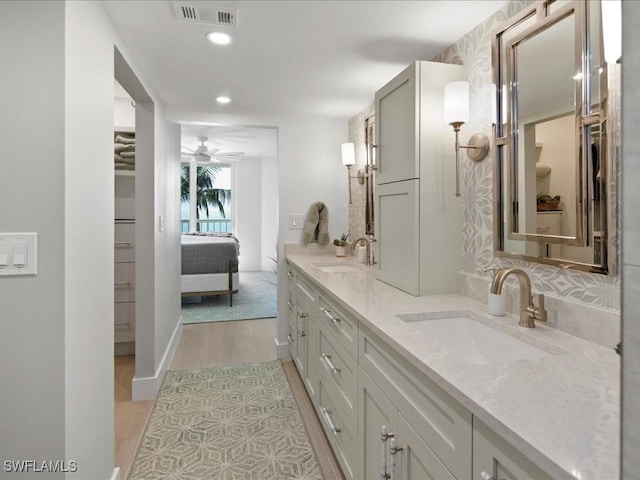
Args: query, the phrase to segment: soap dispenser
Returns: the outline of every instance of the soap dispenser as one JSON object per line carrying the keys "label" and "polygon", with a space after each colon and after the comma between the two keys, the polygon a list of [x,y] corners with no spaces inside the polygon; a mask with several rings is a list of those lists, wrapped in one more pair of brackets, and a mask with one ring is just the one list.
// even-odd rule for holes
{"label": "soap dispenser", "polygon": [[491,277],[488,287],[488,313],[495,316],[505,316],[506,312],[506,294],[504,288],[500,294],[494,294],[491,292],[491,288],[495,275],[499,269],[496,268],[494,269],[485,270],[490,273]]}

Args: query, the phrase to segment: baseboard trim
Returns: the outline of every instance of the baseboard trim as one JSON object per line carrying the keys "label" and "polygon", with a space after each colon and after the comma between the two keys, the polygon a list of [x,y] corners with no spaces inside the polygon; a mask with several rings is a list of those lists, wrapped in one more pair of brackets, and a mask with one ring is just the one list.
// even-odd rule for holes
{"label": "baseboard trim", "polygon": [[274,338],[273,347],[277,358],[283,360],[290,360],[291,358],[288,342],[281,342],[276,338]]}
{"label": "baseboard trim", "polygon": [[111,477],[111,480],[119,480],[119,477],[120,467],[115,467],[113,473]]}
{"label": "baseboard trim", "polygon": [[155,399],[158,393],[161,384],[165,374],[168,369],[174,354],[182,332],[183,323],[182,325],[183,318],[181,314],[158,368],[152,377],[134,378],[132,382],[132,401]]}

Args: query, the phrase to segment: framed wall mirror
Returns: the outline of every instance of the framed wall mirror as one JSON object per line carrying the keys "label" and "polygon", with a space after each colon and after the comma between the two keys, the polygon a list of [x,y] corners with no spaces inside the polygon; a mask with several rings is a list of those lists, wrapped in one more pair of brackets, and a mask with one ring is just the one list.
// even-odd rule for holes
{"label": "framed wall mirror", "polygon": [[610,238],[607,200],[611,165],[608,125],[608,70],[603,54],[600,2],[596,0],[584,1],[537,1],[498,29],[493,41],[493,80],[495,85],[494,146],[494,249],[497,256],[515,258],[606,274],[611,273],[608,249]]}

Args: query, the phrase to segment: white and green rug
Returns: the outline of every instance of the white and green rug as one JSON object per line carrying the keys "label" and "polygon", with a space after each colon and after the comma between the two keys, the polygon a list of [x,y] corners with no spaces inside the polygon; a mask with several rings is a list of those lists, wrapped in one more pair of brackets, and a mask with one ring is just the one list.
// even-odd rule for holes
{"label": "white and green rug", "polygon": [[214,322],[249,319],[272,318],[277,316],[276,295],[276,278],[273,272],[239,272],[240,283],[238,293],[233,295],[233,306],[229,306],[229,295],[221,295],[202,297],[188,297],[183,299],[182,306],[183,324]]}
{"label": "white and green rug", "polygon": [[211,479],[230,480],[280,480],[284,479],[321,480],[322,476],[294,398],[279,360],[256,364],[167,372],[153,410],[131,471],[130,480],[207,480]]}

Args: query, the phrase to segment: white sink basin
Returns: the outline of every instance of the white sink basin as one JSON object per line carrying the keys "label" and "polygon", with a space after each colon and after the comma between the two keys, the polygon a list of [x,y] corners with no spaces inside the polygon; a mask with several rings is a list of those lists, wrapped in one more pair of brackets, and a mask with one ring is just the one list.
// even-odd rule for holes
{"label": "white sink basin", "polygon": [[361,271],[361,270],[351,265],[347,264],[332,264],[330,265],[318,265],[318,268],[322,271],[326,273],[348,273],[357,272]]}
{"label": "white sink basin", "polygon": [[452,356],[467,363],[477,365],[498,364],[521,360],[532,360],[546,357],[553,354],[482,323],[471,312],[458,311],[454,312],[421,313],[397,315],[401,319],[412,323],[416,329],[425,335],[425,347],[432,351],[438,351]]}

